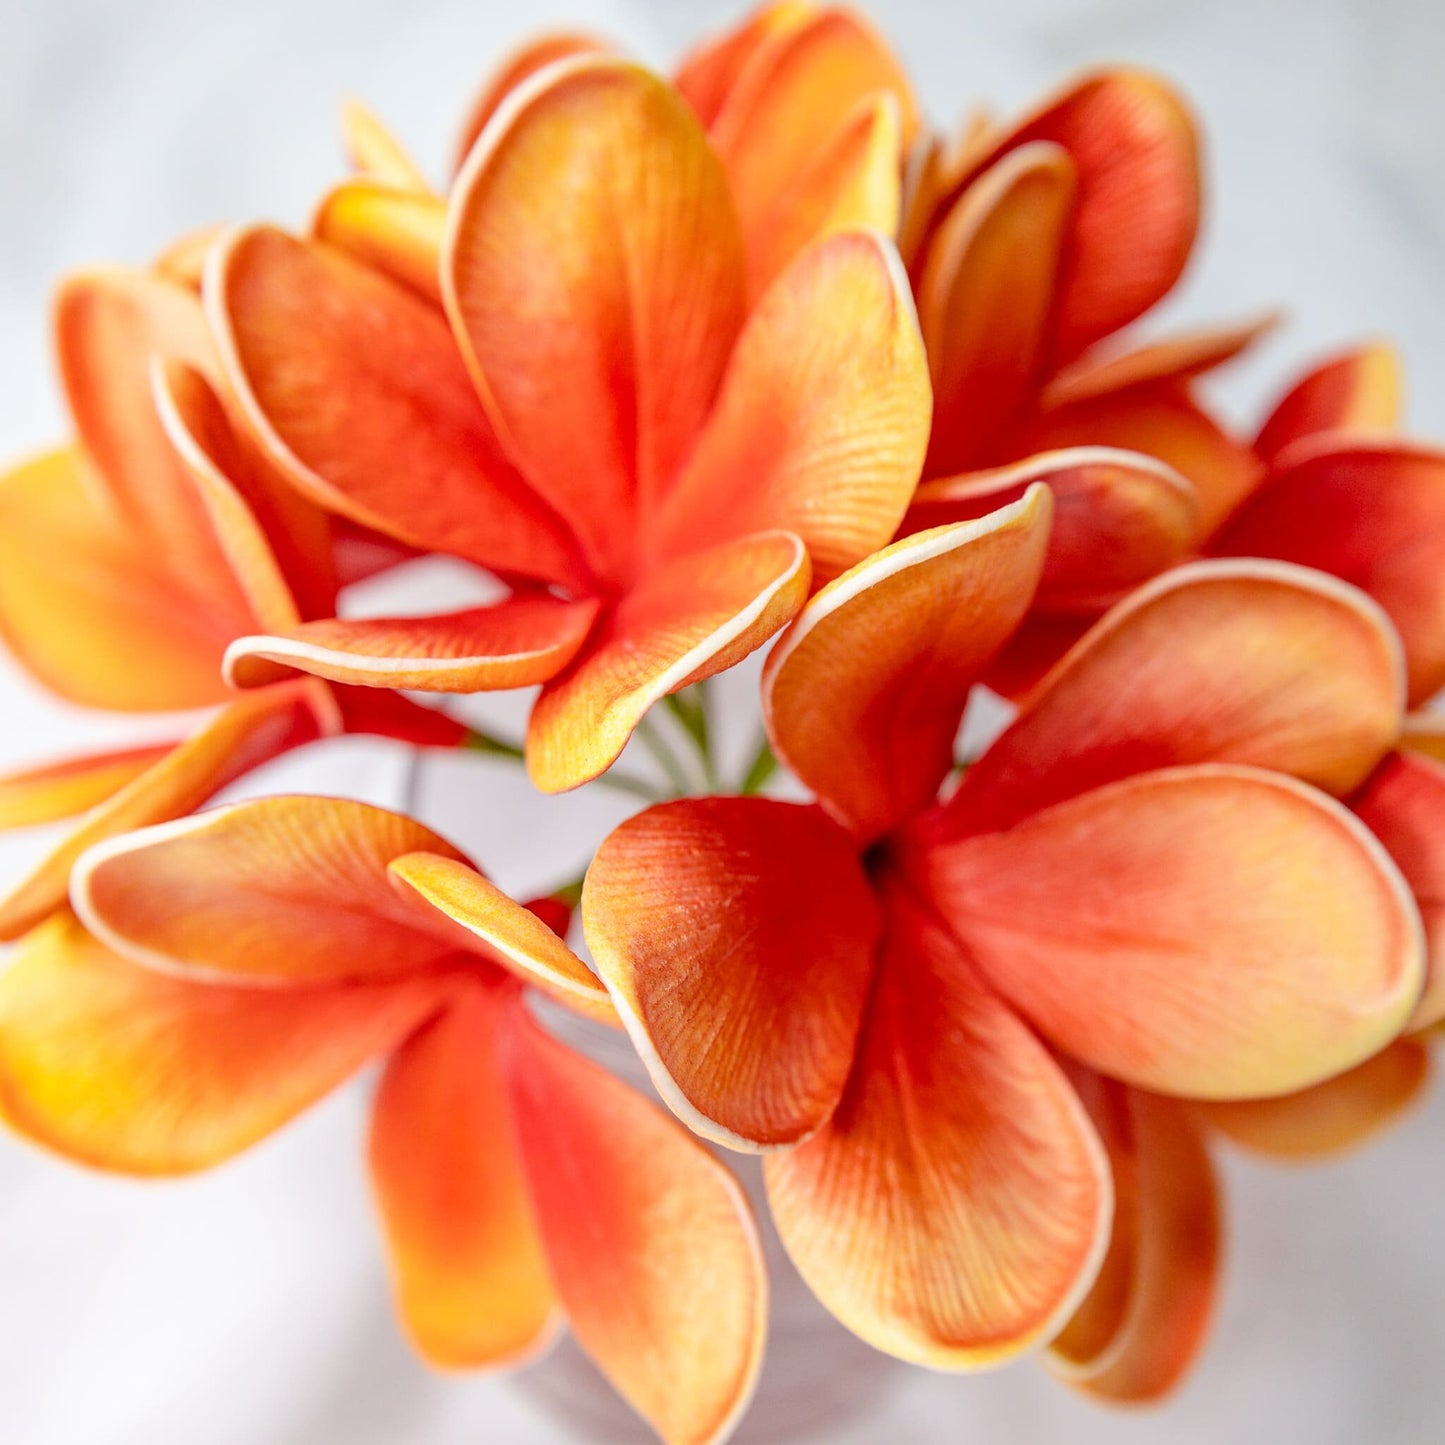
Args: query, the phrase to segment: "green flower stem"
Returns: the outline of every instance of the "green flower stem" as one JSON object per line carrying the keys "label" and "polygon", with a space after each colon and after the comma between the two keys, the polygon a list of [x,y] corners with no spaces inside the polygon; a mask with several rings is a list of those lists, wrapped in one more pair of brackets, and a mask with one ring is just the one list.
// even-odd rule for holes
{"label": "green flower stem", "polygon": [[664,733],[651,716],[645,714],[636,727],[636,736],[648,750],[668,778],[674,797],[688,796],[693,790],[687,771],[673,750]]}
{"label": "green flower stem", "polygon": [[705,787],[710,792],[719,792],[719,780],[711,743],[711,694],[708,680],[704,680],[666,698],[665,704],[695,745],[701,765]]}
{"label": "green flower stem", "polygon": [[765,734],[760,739],[752,761],[747,770],[740,785],[739,792],[744,795],[751,795],[759,793],[777,769],[778,761]]}

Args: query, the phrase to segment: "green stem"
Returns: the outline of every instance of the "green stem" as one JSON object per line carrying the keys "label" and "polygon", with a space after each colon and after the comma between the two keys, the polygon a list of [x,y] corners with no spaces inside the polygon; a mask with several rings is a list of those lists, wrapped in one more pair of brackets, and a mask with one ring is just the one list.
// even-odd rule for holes
{"label": "green stem", "polygon": [[743,778],[739,790],[744,796],[759,793],[777,769],[778,762],[765,734],[760,740],[752,761]]}
{"label": "green stem", "polygon": [[580,903],[585,877],[585,873],[558,887],[551,890],[548,896],[563,904],[570,909],[575,911]]}
{"label": "green stem", "polygon": [[719,780],[711,745],[711,697],[708,679],[704,680],[678,693],[669,695],[664,701],[669,710],[682,726],[696,748],[702,768],[704,783],[709,792],[719,792]]}
{"label": "green stem", "polygon": [[681,797],[689,795],[692,790],[691,782],[684,767],[672,749],[661,729],[650,716],[644,715],[637,725],[636,734],[666,775],[674,791],[672,796]]}
{"label": "green stem", "polygon": [[[523,747],[479,729],[472,728],[468,730],[461,744],[464,748],[518,762],[526,760]],[[662,800],[656,788],[646,781],[613,768],[593,780],[595,785],[653,802]]]}

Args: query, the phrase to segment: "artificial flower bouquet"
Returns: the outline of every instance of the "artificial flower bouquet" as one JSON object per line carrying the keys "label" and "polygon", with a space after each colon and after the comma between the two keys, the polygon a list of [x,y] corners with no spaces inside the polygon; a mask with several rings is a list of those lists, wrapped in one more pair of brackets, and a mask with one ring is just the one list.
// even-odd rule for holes
{"label": "artificial flower bouquet", "polygon": [[[28,673],[67,702],[124,712],[207,710],[174,742],[38,765],[0,780],[0,823],[70,823],[0,907],[13,955],[0,981],[0,1116],[12,1130],[83,1164],[142,1175],[184,1174],[229,1159],[377,1060],[368,1158],[401,1321],[420,1354],[443,1367],[495,1367],[533,1357],[564,1327],[665,1441],[721,1441],[743,1415],[763,1354],[768,1298],[758,1226],[728,1151],[763,1153],[768,1216],[806,1284],[848,1330],[902,1362],[968,1372],[1038,1349],[1051,1371],[1098,1399],[1153,1400],[1173,1387],[1202,1347],[1221,1260],[1216,1150],[1318,1156],[1367,1140],[1419,1094],[1444,1001],[1445,737],[1423,706],[1445,682],[1445,454],[1400,438],[1397,363],[1382,345],[1342,353],[1297,381],[1248,441],[1213,417],[1195,382],[1254,342],[1269,320],[1152,341],[1119,338],[1177,282],[1199,227],[1200,166],[1194,121],[1167,83],[1130,68],[1086,74],[1024,116],[932,130],[886,42],[853,11],[782,0],[694,50],[669,80],[591,36],[546,34],[496,68],[465,115],[453,179],[439,190],[368,111],[344,113],[352,165],[301,231],[238,226],[186,236],[146,266],[72,275],[58,291],[54,337],[77,436],[0,480],[0,634]],[[513,756],[542,792],[611,785],[639,796],[577,885],[521,903],[421,821],[347,799],[288,796],[206,805],[266,761],[346,732]],[[356,616],[358,582],[438,553],[488,575],[495,601],[425,616]],[[708,680],[764,646],[760,745],[742,776],[724,776]],[[562,1042],[529,998],[627,1032],[661,1104]],[[524,743],[468,727],[449,697],[536,687]],[[1010,703],[1009,719],[981,752],[960,754],[960,721],[984,688]],[[613,766],[635,733],[660,761],[651,774]]]}

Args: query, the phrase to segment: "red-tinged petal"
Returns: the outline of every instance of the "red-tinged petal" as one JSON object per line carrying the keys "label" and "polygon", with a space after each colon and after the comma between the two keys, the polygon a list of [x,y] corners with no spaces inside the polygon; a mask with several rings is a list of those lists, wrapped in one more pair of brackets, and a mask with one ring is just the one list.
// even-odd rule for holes
{"label": "red-tinged petal", "polygon": [[87,755],[37,766],[0,777],[0,830],[38,825],[76,816],[107,800],[171,751],[173,743]]}
{"label": "red-tinged petal", "polygon": [[467,110],[459,132],[454,154],[454,172],[460,172],[479,137],[503,103],[523,84],[545,68],[561,61],[588,55],[606,55],[613,49],[602,39],[576,32],[549,32],[523,43],[494,69]]}
{"label": "red-tinged petal", "polygon": [[1292,1160],[1324,1158],[1358,1148],[1398,1122],[1421,1097],[1432,1076],[1430,1047],[1424,1038],[1399,1038],[1360,1065],[1310,1088],[1270,1099],[1217,1103],[1197,1106],[1203,1119],[1239,1145],[1270,1158]]}
{"label": "red-tinged petal", "polygon": [[352,734],[364,734],[394,739],[420,746],[449,748],[461,746],[469,730],[464,723],[437,708],[421,705],[397,693],[382,689],[338,685],[329,689],[340,712],[342,731]]}
{"label": "red-tinged petal", "polygon": [[1126,351],[1111,347],[1110,354],[1099,356],[1090,351],[1057,374],[1045,389],[1042,404],[1046,407],[1063,406],[1154,383],[1188,381],[1237,357],[1278,326],[1282,318],[1276,311],[1251,321],[1190,332]]}
{"label": "red-tinged petal", "polygon": [[1414,1008],[1424,979],[1424,937],[1407,887],[1383,849],[1356,818],[1327,796],[1276,773],[1221,764],[1150,772],[1086,792],[1004,830],[918,851],[914,864],[941,911],[995,986],[1060,1048],[1106,1075],[1161,1092],[1197,1098],[1259,1097],[1298,1089],[1358,1063],[1396,1036]]}
{"label": "red-tinged petal", "polygon": [[338,248],[411,289],[437,306],[441,300],[439,259],[446,219],[446,203],[434,194],[361,177],[341,183],[324,196],[311,220],[311,235]]}
{"label": "red-tinged petal", "polygon": [[534,486],[571,524],[595,569],[612,578],[626,578],[635,563],[637,512],[660,497],[696,440],[744,314],[744,258],[726,179],[694,116],[666,83],[630,62],[598,57],[551,68],[518,93],[472,154],[453,195],[442,261],[443,293],[461,348],[519,463]]}
{"label": "red-tinged petal", "polygon": [[472,867],[453,858],[420,851],[394,859],[387,869],[393,884],[404,896],[411,895],[476,937],[485,956],[550,997],[590,1017],[615,1024],[619,1021],[604,986],[541,916],[504,894]]}
{"label": "red-tinged petal", "polygon": [[1015,440],[1013,451],[1024,453],[1080,446],[1108,446],[1146,454],[1161,460],[1192,482],[1199,497],[1199,536],[1207,536],[1259,482],[1265,470],[1249,448],[1229,436],[1179,385],[1140,385],[1123,392],[1043,413]]}
{"label": "red-tinged petal", "polygon": [[879,918],[868,885],[848,837],[816,809],[755,798],[711,798],[661,804],[626,822],[603,843],[588,871],[582,903],[585,935],[600,973],[662,1097],[694,1130],[733,1148],[756,1149],[793,1143],[817,1130],[832,1111],[847,1079],[870,978]]}
{"label": "red-tinged petal", "polygon": [[391,886],[388,865],[395,859],[421,850],[460,860],[452,846],[411,818],[346,799],[284,795],[238,803],[128,834],[89,851],[78,864],[71,889],[77,910],[91,931],[107,945],[156,969],[250,985],[330,984],[406,974],[456,954],[465,935],[416,899],[405,897]]}
{"label": "red-tinged petal", "polygon": [[1116,1205],[1112,1238],[1099,1279],[1077,1313],[1050,1347],[1050,1369],[1088,1394],[1117,1402],[1157,1401],[1177,1385],[1200,1351],[1213,1313],[1222,1244],[1219,1193],[1204,1139],[1185,1105],[1099,1079],[1085,1093],[1106,1146],[1114,1173]]}
{"label": "red-tinged petal", "polygon": [[875,236],[851,232],[836,235],[806,250],[760,300],[736,348],[708,427],[661,515],[654,546],[670,556],[752,532],[781,527],[802,537],[812,558],[815,583],[821,586],[891,540],[917,482],[927,439],[930,409],[927,367],[907,284],[891,244]]}
{"label": "red-tinged petal", "polygon": [[234,701],[108,799],[96,806],[0,902],[0,939],[13,939],[64,903],[73,867],[84,850],[129,830],[180,817],[194,810],[230,783],[278,755],[336,729],[329,699],[316,696],[317,683],[280,687]]}
{"label": "red-tinged petal", "polygon": [[526,595],[459,612],[420,617],[320,620],[278,634],[241,637],[226,650],[225,674],[236,687],[256,687],[302,672],[349,684],[445,693],[468,693],[530,686],[558,675],[583,645],[600,610],[596,601],[571,602],[548,596]]}
{"label": "red-tinged petal", "polygon": [[1406,649],[1411,704],[1429,698],[1445,684],[1445,589],[1438,584],[1445,569],[1445,452],[1405,443],[1356,441],[1333,436],[1299,444],[1282,455],[1270,476],[1209,543],[1215,554],[1276,557],[1329,572],[1359,586],[1374,597],[1394,621]]}
{"label": "red-tinged petal", "polygon": [[61,912],[30,933],[0,982],[0,1111],[8,1125],[34,1141],[94,1167],[140,1175],[182,1174],[218,1164],[278,1129],[374,1057],[391,1049],[440,1004],[447,980],[434,976],[388,984],[309,989],[265,990],[202,984],[161,975],[116,956],[87,934],[70,914]]}
{"label": "red-tinged petal", "polygon": [[936,475],[969,468],[997,449],[990,445],[1015,425],[1041,381],[1059,267],[1075,196],[1075,168],[1067,153],[1055,145],[1037,144],[1010,153],[965,191],[943,222],[929,248],[918,287],[919,314],[934,388],[935,412],[926,473]]}
{"label": "red-tinged petal", "polygon": [[836,1112],[820,1132],[798,1147],[768,1156],[764,1171],[773,1215],[787,1252],[824,1305],[865,1341],[904,1360],[934,1368],[964,1370],[994,1366],[1048,1337],[1073,1311],[1097,1270],[1108,1237],[1111,1194],[1106,1159],[1079,1100],[1049,1053],[1016,1014],[987,987],[969,960],[935,922],[896,899],[852,1074]]}
{"label": "red-tinged petal", "polygon": [[1032,612],[984,675],[983,682],[1003,698],[1015,701],[1025,700],[1040,683],[1089,630],[1093,620],[1086,616]]}
{"label": "red-tinged petal", "polygon": [[933,529],[894,544],[828,585],[811,600],[768,659],[763,686],[764,716],[774,751],[818,796],[829,812],[863,839],[874,839],[932,802],[954,763],[954,743],[970,690],[1030,607],[1043,568],[1053,507],[1049,490],[1035,486],[1021,499],[974,521]]}
{"label": "red-tinged petal", "polygon": [[882,93],[864,100],[846,120],[835,137],[779,197],[774,209],[758,221],[748,238],[750,289],[757,296],[809,245],[843,229],[868,228],[890,236],[896,233],[899,224],[902,147],[900,111],[895,97]]}
{"label": "red-tinged petal", "polygon": [[948,828],[976,832],[1005,827],[1050,804],[1150,768],[1211,762],[1241,763],[1286,772],[1337,794],[1358,787],[1392,745],[1402,717],[1402,672],[1398,644],[1383,616],[1362,594],[1306,569],[1242,560],[1188,564],[1139,589],[1096,625],[1030,697],[1019,717],[969,770],[948,808]]}
{"label": "red-tinged petal", "polygon": [[1402,417],[1404,384],[1401,363],[1395,349],[1386,343],[1378,342],[1353,349],[1328,360],[1308,372],[1281,398],[1263,425],[1255,444],[1256,453],[1266,461],[1272,461],[1285,447],[1304,438],[1326,432],[1393,431]]}
{"label": "red-tinged petal", "polygon": [[918,488],[902,528],[905,534],[981,516],[1018,499],[1035,483],[1047,483],[1055,502],[1054,521],[1036,605],[1046,611],[1095,615],[1121,594],[1181,561],[1197,535],[1197,498],[1193,485],[1167,465],[1145,455],[1113,449],[1083,447],[1038,455],[1013,466],[925,482]]}
{"label": "red-tinged petal", "polygon": [[371,578],[423,554],[418,550],[341,516],[331,516],[333,553],[339,586],[346,587]]}
{"label": "red-tinged petal", "polygon": [[396,137],[371,110],[353,99],[347,99],[342,106],[341,121],[343,141],[349,158],[355,169],[366,177],[404,189],[430,193],[430,184]]}
{"label": "red-tinged petal", "polygon": [[742,23],[697,45],[680,63],[674,82],[705,126],[711,126],[734,91],[754,56],[775,37],[797,29],[816,17],[819,8],[810,0],[778,0],[759,6]]}
{"label": "red-tinged petal", "polygon": [[531,716],[526,745],[528,773],[543,792],[565,791],[597,777],[617,759],[636,725],[654,703],[692,683],[728,669],[761,645],[794,617],[807,595],[810,573],[807,555],[796,535],[778,532],[743,537],[666,563],[648,575],[600,620],[594,633],[566,670],[545,684]]}
{"label": "red-tinged petal", "polygon": [[0,635],[21,664],[47,688],[74,703],[123,711],[166,711],[198,707],[223,700],[230,693],[220,675],[220,660],[226,644],[250,614],[239,589],[222,605],[219,586],[200,598],[158,562],[155,544],[129,527],[91,491],[85,466],[76,452],[62,449],[39,457],[0,480]]}
{"label": "red-tinged petal", "polygon": [[1428,970],[1425,988],[1410,1021],[1410,1030],[1422,1030],[1445,1018],[1445,766],[1422,756],[1403,751],[1391,754],[1351,801],[1350,805],[1398,865],[1416,901],[1424,924],[1428,954]]}
{"label": "red-tinged petal", "polygon": [[521,1014],[511,1035],[509,1079],[513,1124],[553,1281],[579,1345],[668,1445],[721,1445],[747,1406],[761,1361],[766,1322],[767,1286],[759,1240],[746,1197],[726,1169],[661,1111],[600,1067],[564,1049]]}
{"label": "red-tinged petal", "polygon": [[571,903],[558,896],[544,896],[527,901],[524,906],[537,917],[560,939],[565,940],[571,928],[574,910]]}
{"label": "red-tinged petal", "polygon": [[459,1368],[519,1363],[549,1343],[559,1322],[557,1303],[512,1134],[501,1058],[521,1004],[514,989],[476,985],[457,991],[449,1006],[398,1050],[389,1061],[377,1093],[370,1135],[370,1169],[388,1244],[395,1291],[405,1329],[420,1353],[435,1366]]}
{"label": "red-tinged petal", "polygon": [[565,530],[508,463],[466,374],[445,319],[413,293],[331,246],[302,241],[265,227],[238,232],[211,254],[205,299],[229,378],[242,409],[273,461],[313,502],[414,546],[461,555],[484,566],[566,583],[585,578]]}

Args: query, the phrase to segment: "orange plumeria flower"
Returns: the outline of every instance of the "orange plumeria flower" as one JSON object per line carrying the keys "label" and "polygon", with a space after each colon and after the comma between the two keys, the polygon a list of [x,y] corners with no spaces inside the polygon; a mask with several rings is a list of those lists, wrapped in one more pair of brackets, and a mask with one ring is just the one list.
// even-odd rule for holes
{"label": "orange plumeria flower", "polygon": [[[823,1303],[868,1342],[908,1360],[951,1369],[991,1364],[1056,1335],[1088,1296],[1111,1236],[1111,1175],[1105,1143],[1059,1059],[1148,1094],[1168,1130],[1188,1099],[1237,1099],[1289,1092],[1357,1064],[1397,1033],[1415,1006],[1425,970],[1419,917],[1397,868],[1358,820],[1328,794],[1356,789],[1395,740],[1403,705],[1399,646],[1380,610],[1354,589],[1303,569],[1265,562],[1199,563],[1167,574],[1116,608],[1078,646],[941,803],[969,689],[1027,611],[1044,567],[1052,498],[1038,487],[994,515],[900,541],[822,589],[776,647],[765,670],[764,707],[775,750],[821,800],[811,807],[753,798],[689,799],[652,808],[620,827],[601,847],[583,890],[583,924],[601,975],[665,1099],[699,1132],[738,1149],[763,1149],[772,1212],[789,1253]],[[1141,1297],[1146,1342],[1183,1297],[1161,1287],[1175,1252]],[[1135,1257],[1149,1266],[1183,1239],[1139,1236]]]}
{"label": "orange plumeria flower", "polygon": [[271,458],[310,499],[405,543],[458,556],[515,582],[515,594],[494,606],[424,618],[316,621],[243,639],[227,651],[228,676],[242,686],[268,684],[302,671],[348,683],[457,693],[543,684],[526,737],[529,773],[543,791],[571,788],[605,771],[654,701],[737,662],[791,619],[814,580],[830,579],[893,535],[915,484],[928,428],[928,380],[910,297],[890,243],[872,232],[842,231],[803,251],[748,312],[742,242],[726,177],[695,118],[667,84],[627,61],[586,57],[547,69],[494,116],[452,195],[441,274],[446,314],[338,249],[262,227],[237,234],[215,252],[204,290],[228,376]]}
{"label": "orange plumeria flower", "polygon": [[84,706],[127,712],[220,708],[185,740],[53,762],[0,779],[0,826],[18,827],[82,815],[80,822],[0,903],[0,937],[12,939],[64,902],[70,866],[87,845],[126,829],[186,814],[242,774],[290,748],[342,730],[377,732],[421,742],[456,743],[465,729],[405,701],[303,680],[238,697],[220,673],[225,649],[235,638],[335,611],[337,584],[332,535],[326,517],[284,487],[230,422],[198,295],[175,272],[185,264],[180,252],[151,271],[110,270],[74,276],[60,289],[55,329],[61,370],[79,441],[21,465],[0,479],[0,635],[21,665],[53,694]]}
{"label": "orange plumeria flower", "polygon": [[347,800],[284,796],[237,804],[114,839],[88,853],[76,872],[76,916],[62,912],[32,934],[0,983],[0,1108],[12,1128],[91,1166],[141,1175],[178,1175],[215,1165],[272,1133],[377,1056],[388,1057],[373,1109],[369,1159],[400,1311],[411,1339],[428,1361],[451,1368],[515,1363],[547,1347],[563,1318],[596,1364],[668,1442],[706,1442],[726,1435],[748,1399],[762,1352],[767,1287],[750,1208],[731,1175],[665,1113],[541,1029],[524,1002],[530,989],[589,1017],[616,1022],[602,986],[543,922],[499,891],[448,843],[409,818]]}

